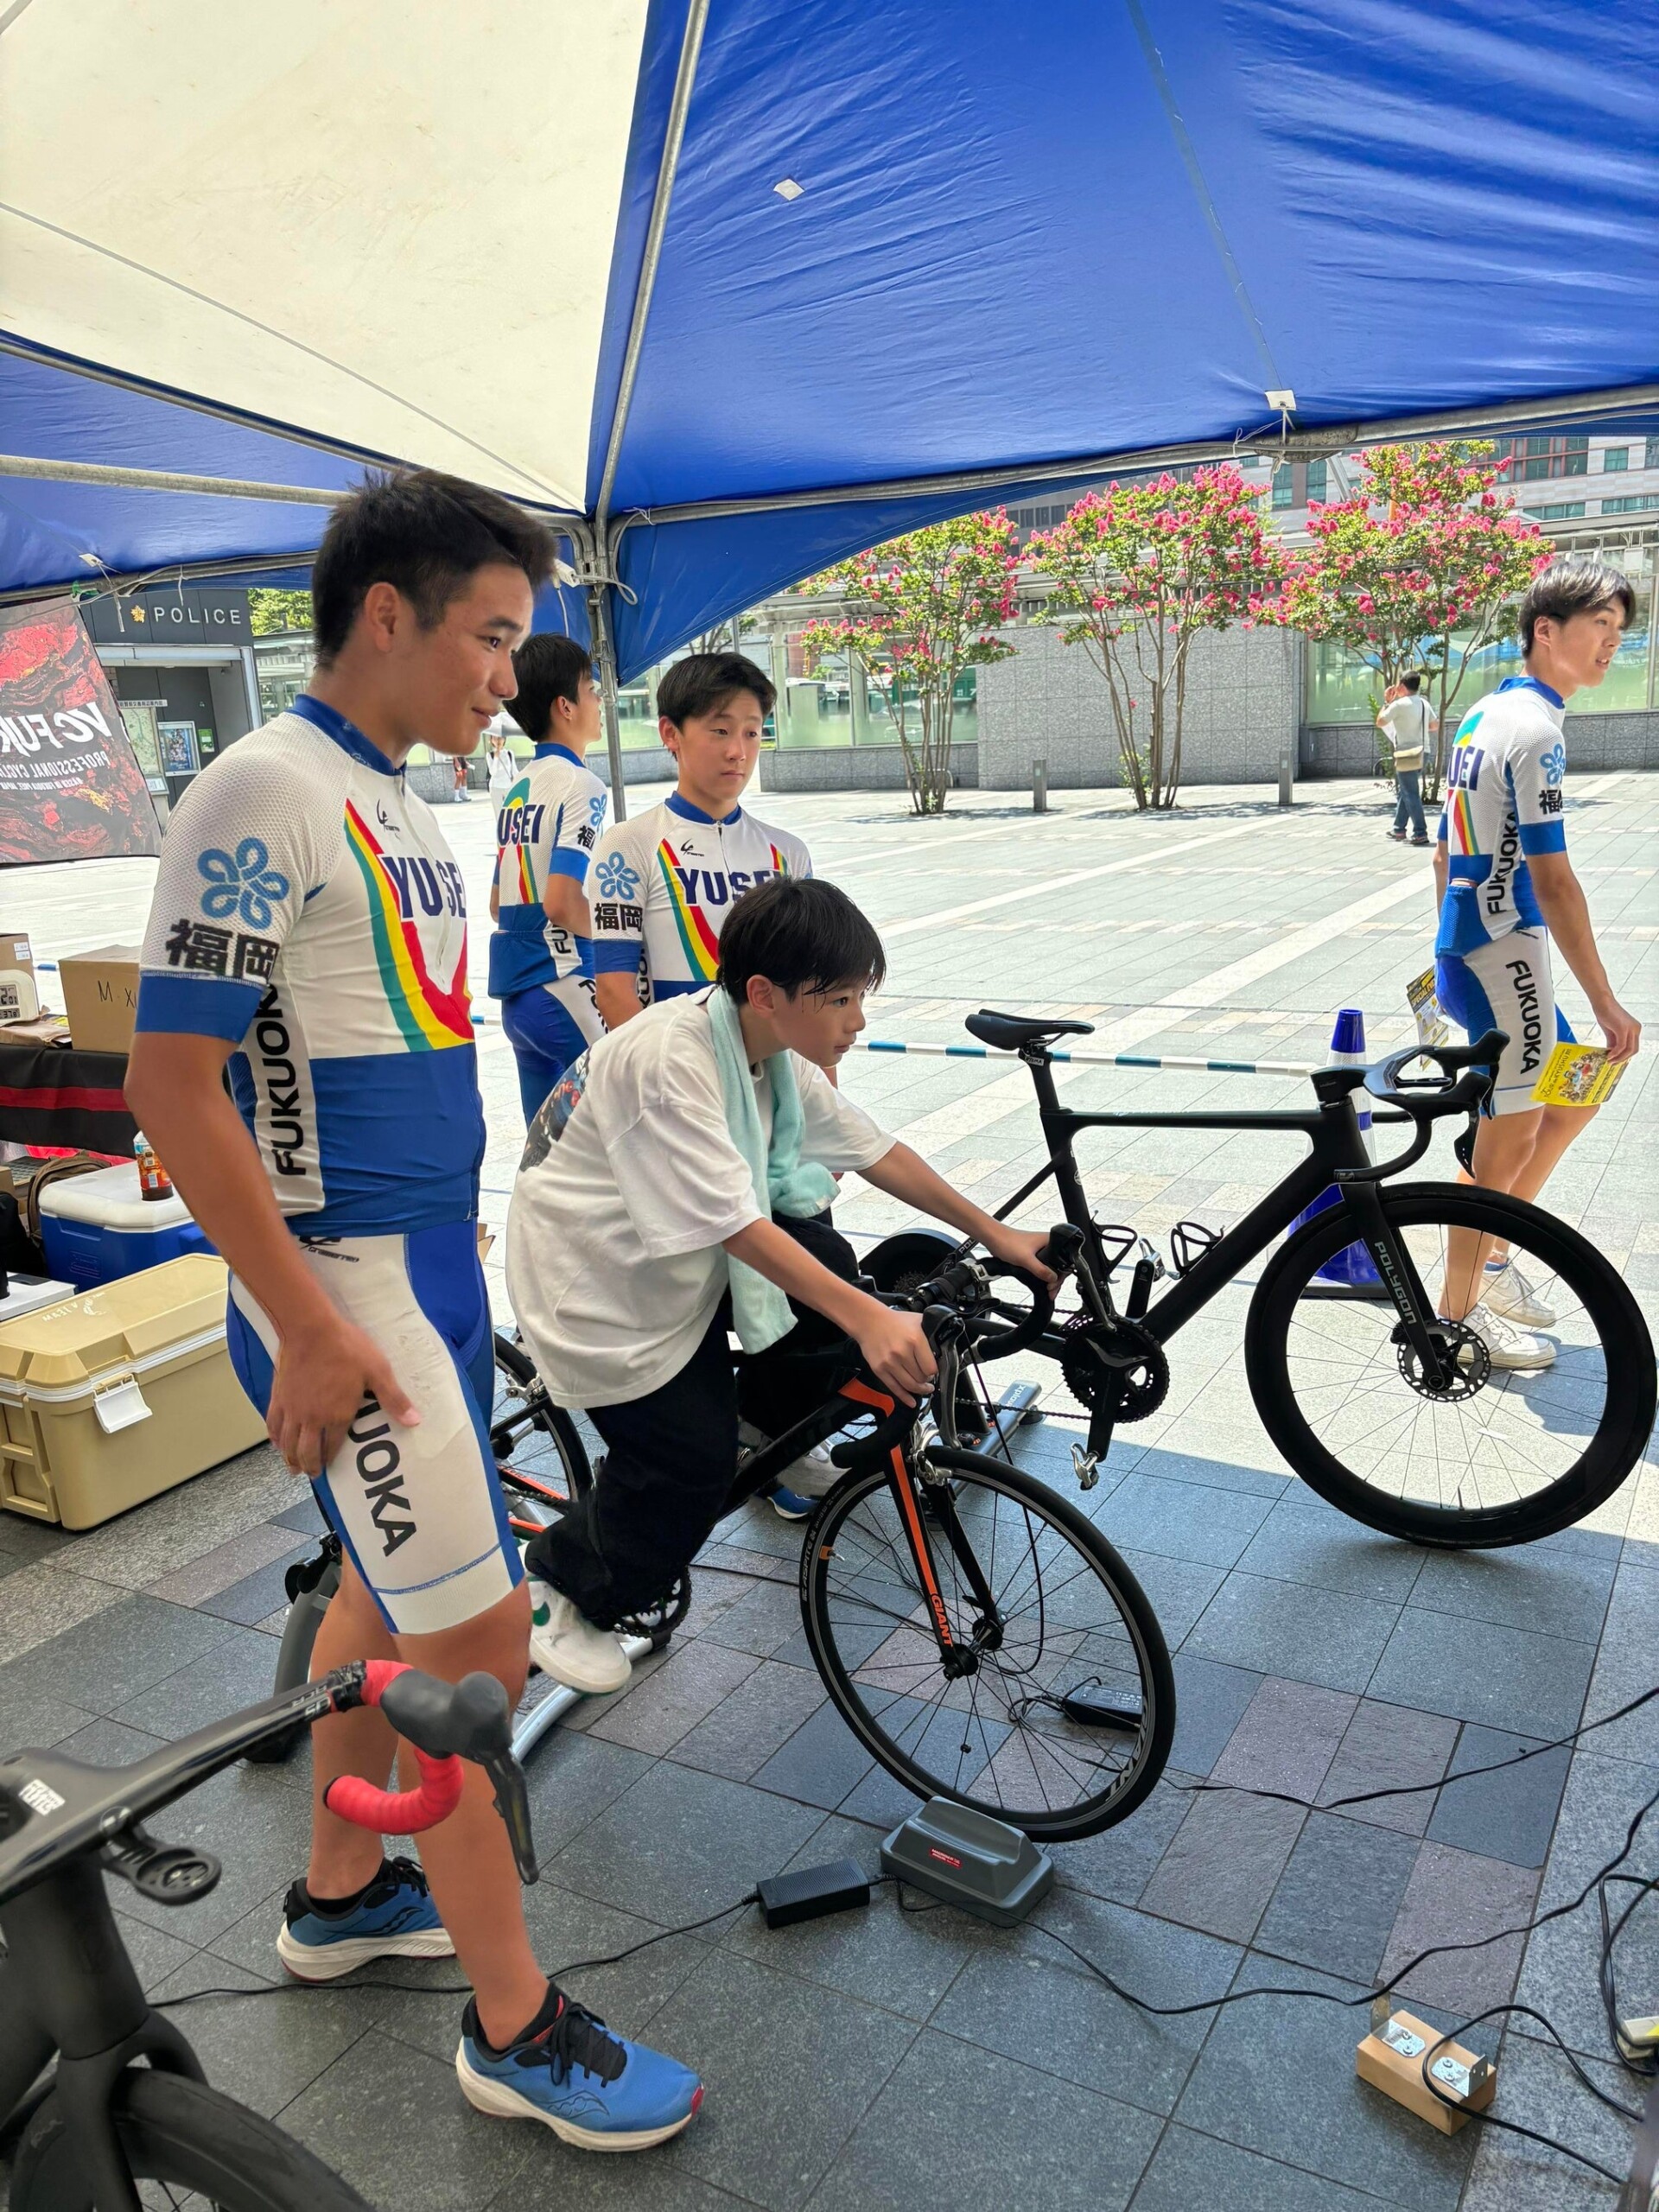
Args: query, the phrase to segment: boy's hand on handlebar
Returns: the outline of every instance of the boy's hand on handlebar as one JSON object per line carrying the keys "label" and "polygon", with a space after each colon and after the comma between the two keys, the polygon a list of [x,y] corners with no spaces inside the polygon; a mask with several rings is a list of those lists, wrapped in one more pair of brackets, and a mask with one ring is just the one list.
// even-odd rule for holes
{"label": "boy's hand on handlebar", "polygon": [[987,1248],[997,1259],[1032,1274],[1047,1285],[1055,1286],[1060,1279],[1042,1255],[1050,1231],[1020,1231],[1000,1224],[995,1237],[986,1236]]}
{"label": "boy's hand on handlebar", "polygon": [[937,1373],[936,1361],[919,1315],[891,1310],[870,1300],[868,1313],[855,1333],[865,1363],[876,1379],[905,1403],[913,1404],[931,1389]]}

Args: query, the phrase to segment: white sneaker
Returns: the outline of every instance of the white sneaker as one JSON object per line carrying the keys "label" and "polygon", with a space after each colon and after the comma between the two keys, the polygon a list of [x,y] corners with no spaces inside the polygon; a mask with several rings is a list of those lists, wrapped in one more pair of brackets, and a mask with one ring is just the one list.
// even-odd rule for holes
{"label": "white sneaker", "polygon": [[532,1662],[547,1675],[567,1686],[587,1694],[608,1694],[624,1688],[631,1677],[632,1662],[616,1633],[597,1628],[582,1615],[572,1600],[555,1588],[531,1577],[530,1583],[532,1609],[530,1650]]}
{"label": "white sneaker", "polygon": [[[1509,1320],[1493,1313],[1482,1303],[1464,1318],[1463,1325],[1487,1347],[1492,1370],[1529,1370],[1543,1369],[1554,1363],[1557,1348],[1546,1338],[1530,1335],[1513,1326]],[[1459,1354],[1460,1361],[1466,1362],[1472,1357],[1466,1349]]]}
{"label": "white sneaker", "polygon": [[[798,1496],[814,1499],[822,1498],[842,1478],[844,1471],[833,1463],[828,1444],[817,1446],[784,1469],[776,1480]],[[747,1422],[740,1423],[740,1446],[750,1453],[764,1448],[771,1440],[764,1433]]]}
{"label": "white sneaker", "polygon": [[1498,1263],[1487,1262],[1483,1286],[1482,1303],[1489,1312],[1529,1328],[1551,1328],[1556,1324],[1556,1313],[1538,1296],[1536,1291],[1510,1257]]}

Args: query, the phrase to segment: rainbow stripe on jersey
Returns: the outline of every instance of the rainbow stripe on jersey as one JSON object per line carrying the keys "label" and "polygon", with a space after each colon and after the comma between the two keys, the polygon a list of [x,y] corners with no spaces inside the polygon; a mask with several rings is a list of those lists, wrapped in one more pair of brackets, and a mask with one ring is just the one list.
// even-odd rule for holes
{"label": "rainbow stripe on jersey", "polygon": [[410,1051],[444,1050],[474,1042],[464,939],[454,974],[446,985],[429,975],[417,930],[412,921],[403,918],[400,903],[383,861],[382,848],[350,801],[344,809],[346,844],[364,879],[379,976],[394,1018]]}

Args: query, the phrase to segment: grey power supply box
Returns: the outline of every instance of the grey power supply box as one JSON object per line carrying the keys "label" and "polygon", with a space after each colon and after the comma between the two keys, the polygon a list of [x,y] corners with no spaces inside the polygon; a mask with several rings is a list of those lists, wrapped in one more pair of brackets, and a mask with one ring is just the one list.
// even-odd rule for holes
{"label": "grey power supply box", "polygon": [[886,1838],[880,1848],[883,1871],[976,1916],[1000,1926],[1014,1926],[1023,1920],[1053,1885],[1053,1861],[1021,1832],[972,1808],[936,1796]]}

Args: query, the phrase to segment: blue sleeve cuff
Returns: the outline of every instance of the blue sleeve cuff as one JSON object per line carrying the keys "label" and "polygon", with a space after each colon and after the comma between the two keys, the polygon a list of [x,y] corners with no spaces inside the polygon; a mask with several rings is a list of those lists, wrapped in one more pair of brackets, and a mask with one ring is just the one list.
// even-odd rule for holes
{"label": "blue sleeve cuff", "polygon": [[593,965],[594,976],[610,973],[636,975],[639,967],[640,947],[639,939],[631,939],[620,942],[596,938],[593,941]]}
{"label": "blue sleeve cuff", "polygon": [[1558,819],[1535,824],[1521,824],[1519,830],[1520,844],[1524,855],[1530,857],[1566,851],[1565,825]]}
{"label": "blue sleeve cuff", "polygon": [[590,855],[582,849],[556,846],[550,851],[547,859],[548,874],[569,877],[580,884],[585,882],[590,864]]}
{"label": "blue sleeve cuff", "polygon": [[242,1041],[264,993],[260,984],[185,975],[145,974],[140,977],[135,1025],[137,1032],[192,1034],[215,1037],[236,1045]]}

